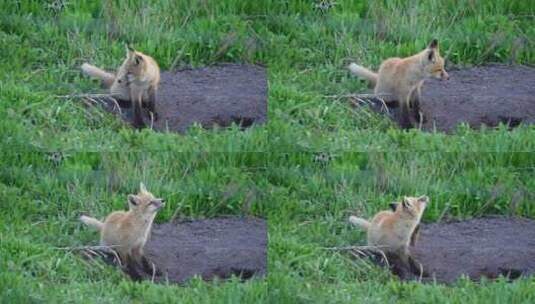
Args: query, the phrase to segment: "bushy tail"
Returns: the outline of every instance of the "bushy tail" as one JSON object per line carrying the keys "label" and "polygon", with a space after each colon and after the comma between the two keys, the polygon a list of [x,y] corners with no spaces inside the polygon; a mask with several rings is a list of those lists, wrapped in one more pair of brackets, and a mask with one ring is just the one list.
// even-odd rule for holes
{"label": "bushy tail", "polygon": [[350,72],[359,77],[363,78],[367,80],[374,86],[376,85],[378,76],[377,73],[375,73],[368,69],[358,65],[355,63],[351,63],[348,67],[349,68]]}
{"label": "bushy tail", "polygon": [[83,215],[81,216],[80,217],[80,221],[81,221],[85,224],[94,228],[95,228],[100,231],[102,228],[104,224],[100,221],[94,218]]}
{"label": "bushy tail", "polygon": [[364,219],[356,217],[357,216],[350,216],[349,218],[349,222],[354,225],[359,226],[364,229],[367,230],[370,226],[370,222]]}
{"label": "bushy tail", "polygon": [[87,63],[83,63],[81,67],[82,71],[89,76],[93,77],[98,78],[102,81],[104,87],[107,88],[111,87],[115,79],[115,75],[112,73],[107,72],[95,66],[91,65]]}

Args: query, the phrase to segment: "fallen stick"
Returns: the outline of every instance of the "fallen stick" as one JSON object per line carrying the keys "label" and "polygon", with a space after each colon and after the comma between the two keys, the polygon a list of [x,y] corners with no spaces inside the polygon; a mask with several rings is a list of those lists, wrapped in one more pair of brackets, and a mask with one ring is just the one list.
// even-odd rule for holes
{"label": "fallen stick", "polygon": [[[389,94],[345,94],[341,95],[324,95],[325,98],[334,99],[338,100],[341,99],[349,99],[352,105],[356,107],[362,104],[371,105],[377,102],[381,104],[381,110],[389,114],[390,114],[387,104],[385,100],[386,97],[393,98],[393,95]],[[359,104],[353,101],[358,101],[360,104]]]}
{"label": "fallen stick", "polygon": [[[85,101],[90,101],[94,104],[100,104],[104,106],[108,105],[106,101],[103,100],[111,101],[113,104],[114,110],[113,108],[112,112],[116,110],[117,110],[120,115],[122,115],[122,111],[120,106],[116,99],[110,94],[96,94],[88,93],[86,94],[76,94],[62,95],[58,95],[54,96],[57,98],[64,99],[81,99]],[[86,102],[84,103],[89,106],[89,105],[91,105]]]}
{"label": "fallen stick", "polygon": [[54,250],[63,250],[71,252],[75,251],[79,251],[85,256],[93,260],[93,256],[99,256],[103,257],[106,255],[113,255],[115,261],[117,261],[120,267],[122,267],[122,263],[120,258],[116,251],[112,248],[118,246],[80,246],[78,247],[55,247]]}

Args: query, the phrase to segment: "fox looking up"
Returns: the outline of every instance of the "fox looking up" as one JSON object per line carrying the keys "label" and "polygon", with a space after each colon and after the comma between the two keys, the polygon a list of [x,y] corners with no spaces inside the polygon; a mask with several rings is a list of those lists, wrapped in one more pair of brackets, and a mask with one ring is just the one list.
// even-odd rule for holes
{"label": "fox looking up", "polygon": [[143,249],[150,234],[153,221],[157,212],[166,205],[163,199],[154,197],[152,193],[148,192],[144,184],[140,182],[140,189],[138,195],[132,194],[128,195],[128,199],[129,211],[116,211],[109,214],[103,222],[91,217],[83,215],[79,218],[83,223],[100,231],[100,242],[102,246],[109,246],[117,252],[122,262],[132,271],[135,276],[139,276],[135,267],[141,263],[144,268],[148,271],[152,270],[148,261],[143,254]]}
{"label": "fox looking up", "polygon": [[348,68],[352,73],[369,81],[374,87],[375,94],[382,95],[390,95],[397,100],[401,108],[402,127],[408,127],[413,124],[413,119],[409,112],[409,108],[412,100],[414,102],[413,107],[414,111],[420,116],[419,109],[419,103],[421,92],[421,88],[425,79],[433,77],[444,80],[450,79],[444,67],[444,60],[440,55],[438,41],[437,39],[433,39],[426,49],[412,56],[404,58],[390,58],[385,60],[381,65],[377,73],[370,70],[355,63],[351,63]]}
{"label": "fox looking up", "polygon": [[367,231],[367,239],[368,245],[376,247],[389,254],[393,254],[400,259],[404,267],[408,267],[408,269],[415,269],[414,262],[410,256],[409,247],[413,234],[420,221],[426,207],[429,202],[429,198],[425,195],[420,197],[404,197],[401,203],[396,205],[395,211],[382,211],[376,214],[371,221],[353,216],[349,218],[350,223],[359,226]]}

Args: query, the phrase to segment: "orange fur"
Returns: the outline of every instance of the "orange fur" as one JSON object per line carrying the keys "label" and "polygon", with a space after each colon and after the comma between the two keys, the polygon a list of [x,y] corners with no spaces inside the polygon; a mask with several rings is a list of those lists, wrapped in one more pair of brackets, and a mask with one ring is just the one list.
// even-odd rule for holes
{"label": "orange fur", "polygon": [[412,118],[409,114],[409,107],[416,94],[415,106],[413,107],[418,111],[421,92],[421,88],[425,79],[433,77],[445,80],[449,79],[449,75],[444,68],[444,60],[440,55],[438,42],[435,38],[426,49],[412,56],[404,58],[389,58],[382,63],[377,73],[375,73],[363,67],[353,63],[348,67],[352,73],[364,78],[371,82],[375,86],[374,93],[380,95],[389,95],[393,98],[398,101],[401,107],[402,117],[404,124],[412,123]]}
{"label": "orange fur", "polygon": [[350,217],[350,222],[354,224],[358,225],[367,230],[368,245],[376,247],[386,253],[392,253],[398,255],[402,261],[408,263],[409,249],[410,241],[415,229],[418,225],[429,201],[427,196],[419,197],[404,197],[402,203],[398,204],[395,211],[382,211],[376,214],[371,221],[353,216]]}
{"label": "orange fur", "polygon": [[101,238],[101,245],[110,247],[118,253],[122,261],[126,264],[133,262],[138,263],[143,262],[143,249],[148,239],[154,218],[158,210],[165,205],[164,200],[159,198],[154,197],[152,193],[148,192],[142,182],[140,185],[140,192],[136,195],[132,194],[128,196],[129,211],[117,211],[113,212],[107,216],[104,222],[101,222],[96,219],[87,216],[83,216],[79,219],[86,224],[96,228],[100,230]]}
{"label": "orange fur", "polygon": [[117,75],[117,79],[127,79],[130,91],[130,95],[134,110],[134,126],[139,128],[143,126],[144,124],[141,114],[143,100],[146,98],[148,102],[149,110],[154,116],[155,112],[156,95],[160,79],[160,70],[158,65],[153,58],[129,47],[127,47],[127,57],[120,68]]}
{"label": "orange fur", "polygon": [[151,57],[141,52],[135,50],[127,46],[127,55],[122,64],[115,74],[105,71],[99,68],[86,63],[82,64],[82,71],[86,74],[100,79],[104,87],[109,89],[111,95],[116,98],[123,100],[131,100],[134,110],[134,126],[139,127],[144,126],[141,111],[143,102],[147,102],[149,110],[155,116],[155,108],[156,96],[160,80],[160,70],[156,61]]}

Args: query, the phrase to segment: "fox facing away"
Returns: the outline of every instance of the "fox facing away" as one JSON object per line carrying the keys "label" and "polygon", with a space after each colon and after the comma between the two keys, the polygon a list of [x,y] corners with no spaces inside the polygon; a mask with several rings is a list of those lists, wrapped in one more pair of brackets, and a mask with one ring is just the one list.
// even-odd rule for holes
{"label": "fox facing away", "polygon": [[149,237],[153,221],[158,210],[166,205],[163,199],[154,197],[152,193],[148,192],[143,183],[140,183],[140,192],[136,195],[132,194],[128,195],[129,211],[116,211],[109,214],[103,222],[89,216],[81,215],[80,220],[85,224],[95,228],[100,231],[100,242],[102,246],[109,246],[117,252],[121,260],[135,277],[140,277],[135,267],[141,264],[148,273],[153,270],[143,253],[143,249]]}
{"label": "fox facing away", "polygon": [[92,77],[99,78],[105,88],[109,88],[111,96],[123,100],[130,100],[133,106],[134,114],[134,118],[133,122],[135,127],[140,128],[144,126],[144,124],[141,113],[143,102],[147,102],[150,113],[156,118],[155,106],[157,95],[158,86],[160,81],[160,70],[156,61],[151,57],[145,54],[135,50],[129,46],[126,46],[127,56],[115,74],[103,70],[87,63],[84,63],[81,68],[84,73]]}
{"label": "fox facing away", "polygon": [[404,267],[407,267],[416,273],[415,269],[419,269],[410,256],[409,247],[412,238],[416,228],[419,224],[422,216],[429,201],[427,196],[419,197],[404,197],[401,203],[397,203],[395,211],[382,211],[376,214],[371,221],[353,216],[349,218],[350,223],[359,226],[367,231],[367,237],[368,245],[377,247],[387,254],[394,254],[402,262]]}
{"label": "fox facing away", "polygon": [[409,109],[413,100],[413,110],[420,116],[419,109],[419,103],[421,92],[421,88],[425,79],[433,77],[444,80],[450,79],[444,67],[444,59],[440,56],[439,49],[438,40],[433,39],[427,48],[412,56],[404,58],[389,58],[382,63],[377,73],[370,70],[355,63],[351,63],[348,68],[352,73],[369,81],[374,87],[375,94],[382,95],[389,95],[397,100],[401,108],[402,127],[408,127],[413,124],[413,118],[409,113]]}

